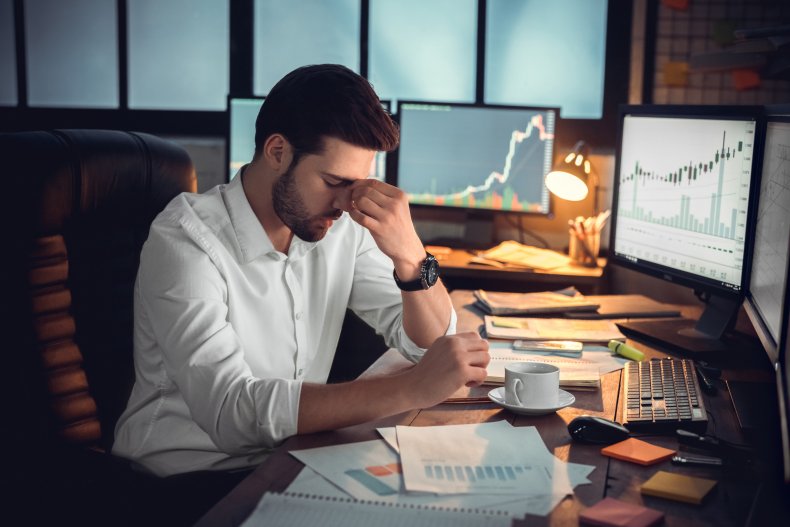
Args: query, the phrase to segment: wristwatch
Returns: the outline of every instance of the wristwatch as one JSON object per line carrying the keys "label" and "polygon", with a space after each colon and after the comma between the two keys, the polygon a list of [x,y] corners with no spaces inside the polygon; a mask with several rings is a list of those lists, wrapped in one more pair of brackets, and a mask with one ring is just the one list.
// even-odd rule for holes
{"label": "wristwatch", "polygon": [[426,252],[426,257],[421,264],[419,277],[413,280],[404,282],[400,280],[395,271],[393,269],[393,276],[398,287],[403,291],[412,291],[425,290],[430,288],[438,281],[439,275],[439,266],[435,257],[431,254]]}

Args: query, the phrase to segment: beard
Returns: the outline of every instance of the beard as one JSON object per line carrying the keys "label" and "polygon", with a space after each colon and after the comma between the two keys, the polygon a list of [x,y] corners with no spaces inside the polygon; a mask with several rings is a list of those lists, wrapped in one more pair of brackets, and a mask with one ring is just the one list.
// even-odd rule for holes
{"label": "beard", "polygon": [[343,210],[336,210],[326,214],[310,215],[304,202],[297,188],[293,171],[294,165],[293,161],[286,171],[274,184],[272,194],[274,211],[283,223],[299,238],[308,242],[316,242],[323,238],[328,230],[327,220],[337,220],[342,214]]}

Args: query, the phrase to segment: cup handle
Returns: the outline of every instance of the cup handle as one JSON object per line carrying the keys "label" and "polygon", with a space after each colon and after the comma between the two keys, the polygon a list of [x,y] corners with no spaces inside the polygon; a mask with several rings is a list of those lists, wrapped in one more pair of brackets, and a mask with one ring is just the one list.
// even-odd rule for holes
{"label": "cup handle", "polygon": [[514,397],[517,402],[519,406],[524,406],[519,396],[519,387],[522,383],[523,384],[521,379],[519,378],[515,378],[511,384]]}

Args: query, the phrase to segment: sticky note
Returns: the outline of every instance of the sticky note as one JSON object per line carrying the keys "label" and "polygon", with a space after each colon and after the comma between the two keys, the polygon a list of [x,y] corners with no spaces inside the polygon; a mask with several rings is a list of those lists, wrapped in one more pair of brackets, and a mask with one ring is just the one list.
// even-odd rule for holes
{"label": "sticky note", "polygon": [[665,498],[695,504],[700,504],[705,497],[715,486],[717,482],[709,479],[687,476],[663,471],[659,471],[642,485],[640,490],[642,494]]}
{"label": "sticky note", "polygon": [[628,527],[651,527],[660,523],[664,517],[664,513],[654,509],[631,503],[624,502],[613,498],[607,497],[579,514],[580,523],[599,526]]}
{"label": "sticky note", "polygon": [[688,85],[688,80],[689,66],[687,62],[666,62],[663,67],[663,76],[664,84],[668,86],[678,86],[682,87]]}
{"label": "sticky note", "polygon": [[760,76],[756,71],[749,69],[736,69],[731,72],[733,83],[736,90],[741,91],[758,87],[760,86]]}
{"label": "sticky note", "polygon": [[651,465],[663,461],[672,457],[676,451],[651,444],[635,438],[629,438],[625,440],[602,448],[601,453],[606,456],[643,465]]}
{"label": "sticky note", "polygon": [[689,0],[662,0],[661,4],[671,9],[680,10],[687,10],[689,6]]}

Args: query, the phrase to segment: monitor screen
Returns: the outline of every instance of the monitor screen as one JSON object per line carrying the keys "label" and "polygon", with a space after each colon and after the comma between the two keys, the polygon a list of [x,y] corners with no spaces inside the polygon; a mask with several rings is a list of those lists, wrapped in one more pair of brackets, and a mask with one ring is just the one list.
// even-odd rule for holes
{"label": "monitor screen", "polygon": [[752,180],[757,150],[759,110],[750,107],[633,106],[621,109],[620,139],[614,185],[611,240],[612,261],[660,278],[692,287],[710,301],[699,323],[685,336],[716,341],[733,320],[748,280],[749,237],[754,205]]}
{"label": "monitor screen", "polygon": [[[228,104],[229,121],[228,125],[227,146],[229,169],[229,180],[233,179],[241,167],[252,160],[255,148],[255,122],[265,97],[254,98],[243,98],[231,97]],[[382,152],[377,152],[371,165],[369,177],[384,181],[386,176],[386,154]],[[382,106],[388,111],[390,106],[388,101],[382,101]]]}
{"label": "monitor screen", "polygon": [[759,197],[756,217],[751,272],[746,309],[772,362],[777,360],[777,346],[782,330],[783,308],[785,301],[788,260],[788,244],[790,240],[790,117],[780,118],[768,117],[765,129]]}
{"label": "monitor screen", "polygon": [[401,134],[397,163],[397,185],[407,193],[412,204],[525,213],[549,214],[549,194],[544,182],[545,175],[550,171],[553,160],[554,132],[558,109],[548,108],[431,103],[399,101],[398,112]]}

